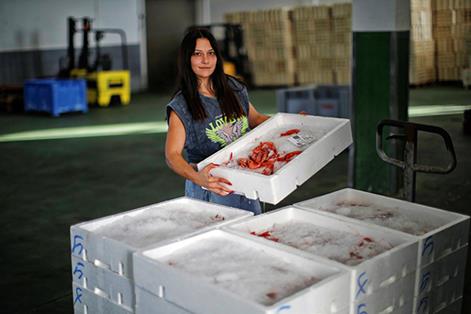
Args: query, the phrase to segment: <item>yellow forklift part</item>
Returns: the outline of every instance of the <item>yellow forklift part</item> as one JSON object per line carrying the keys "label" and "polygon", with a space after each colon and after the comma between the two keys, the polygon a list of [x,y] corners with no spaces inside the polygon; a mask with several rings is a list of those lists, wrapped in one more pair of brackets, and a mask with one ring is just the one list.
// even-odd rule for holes
{"label": "yellow forklift part", "polygon": [[108,107],[113,96],[118,97],[122,105],[128,105],[130,102],[130,73],[126,70],[120,70],[118,71],[105,71],[93,72],[88,75],[88,87],[87,91],[88,101],[91,104],[96,104],[102,107]]}
{"label": "yellow forklift part", "polygon": [[75,78],[86,78],[88,73],[86,69],[75,68],[70,71],[70,77]]}
{"label": "yellow forklift part", "polygon": [[[104,107],[108,106],[116,100],[123,105],[128,105],[130,102],[130,73],[128,69],[128,61],[126,43],[126,36],[124,31],[120,29],[92,29],[92,20],[89,16],[81,18],[82,22],[82,28],[77,30],[76,25],[77,19],[73,17],[68,17],[68,50],[67,59],[61,58],[59,62],[60,67],[59,76],[65,78],[82,78],[87,80],[87,96],[88,104]],[[104,38],[104,34],[110,34],[110,33],[119,35],[121,39],[122,57],[122,64],[123,70],[112,70],[111,60],[108,54],[102,55],[99,43]],[[77,66],[75,61],[74,35],[79,32],[83,33],[82,34],[83,43]],[[96,44],[95,51],[95,61],[91,66],[89,63],[89,33],[94,31]],[[67,67],[63,66],[64,60],[68,61]]]}
{"label": "yellow forklift part", "polygon": [[224,61],[223,66],[224,73],[232,76],[236,76],[237,72],[236,69],[235,64],[231,62]]}

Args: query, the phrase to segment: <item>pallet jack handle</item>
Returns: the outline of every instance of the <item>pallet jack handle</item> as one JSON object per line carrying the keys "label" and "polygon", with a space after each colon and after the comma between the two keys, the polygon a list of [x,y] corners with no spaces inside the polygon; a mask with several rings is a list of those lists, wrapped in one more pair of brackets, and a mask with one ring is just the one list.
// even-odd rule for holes
{"label": "pallet jack handle", "polygon": [[[415,195],[416,172],[421,172],[441,174],[447,174],[454,170],[457,162],[454,147],[450,135],[442,128],[434,126],[395,120],[386,119],[379,122],[376,132],[376,150],[378,155],[383,161],[403,169],[404,173],[404,198],[409,201],[415,202]],[[417,164],[417,136],[419,131],[438,134],[444,139],[447,150],[452,160],[446,167]],[[385,126],[395,127],[404,130],[404,134],[393,134],[386,137],[386,141],[392,139],[405,141],[405,145],[403,153],[403,160],[399,160],[391,157],[386,154],[383,148],[383,130]]]}

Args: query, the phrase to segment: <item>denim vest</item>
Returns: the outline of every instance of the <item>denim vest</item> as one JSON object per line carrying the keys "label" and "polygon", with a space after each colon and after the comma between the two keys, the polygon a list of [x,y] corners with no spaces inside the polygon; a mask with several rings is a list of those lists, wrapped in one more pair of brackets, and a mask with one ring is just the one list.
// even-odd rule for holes
{"label": "denim vest", "polygon": [[229,119],[223,115],[218,100],[212,97],[208,97],[200,94],[200,98],[203,106],[207,114],[207,118],[199,121],[193,120],[184,96],[181,92],[177,93],[173,99],[167,105],[167,122],[172,109],[175,112],[182,122],[185,128],[186,139],[184,147],[187,157],[189,163],[198,163],[240,137],[250,130],[248,120],[249,102],[247,90],[243,85],[229,77],[229,84],[237,96],[245,114],[239,118]]}

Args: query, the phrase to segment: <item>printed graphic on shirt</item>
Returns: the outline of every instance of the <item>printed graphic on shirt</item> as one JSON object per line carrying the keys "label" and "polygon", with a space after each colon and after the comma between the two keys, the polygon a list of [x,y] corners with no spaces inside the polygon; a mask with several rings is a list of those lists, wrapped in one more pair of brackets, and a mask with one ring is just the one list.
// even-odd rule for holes
{"label": "printed graphic on shirt", "polygon": [[223,147],[229,144],[243,135],[247,132],[248,126],[248,120],[246,116],[235,118],[229,119],[225,116],[221,116],[210,122],[206,130],[206,134],[209,140],[215,143],[219,143]]}

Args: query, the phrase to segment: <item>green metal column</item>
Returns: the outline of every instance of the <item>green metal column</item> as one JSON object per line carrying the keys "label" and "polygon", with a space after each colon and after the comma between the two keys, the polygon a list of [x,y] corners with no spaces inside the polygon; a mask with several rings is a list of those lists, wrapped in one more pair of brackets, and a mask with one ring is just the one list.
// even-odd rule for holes
{"label": "green metal column", "polygon": [[[386,0],[353,0],[353,70],[352,81],[354,154],[353,175],[353,186],[358,189],[384,194],[393,194],[397,192],[400,172],[395,168],[385,163],[377,156],[375,143],[376,125],[383,119],[407,120],[409,52],[410,2],[399,0],[394,1]],[[395,155],[396,151],[390,151],[390,155]]]}

